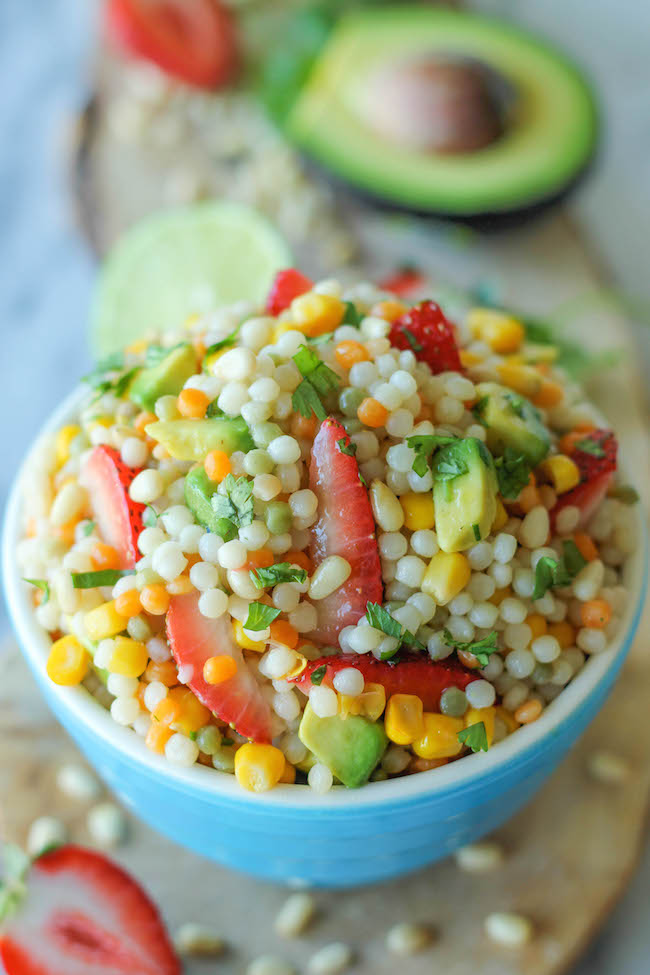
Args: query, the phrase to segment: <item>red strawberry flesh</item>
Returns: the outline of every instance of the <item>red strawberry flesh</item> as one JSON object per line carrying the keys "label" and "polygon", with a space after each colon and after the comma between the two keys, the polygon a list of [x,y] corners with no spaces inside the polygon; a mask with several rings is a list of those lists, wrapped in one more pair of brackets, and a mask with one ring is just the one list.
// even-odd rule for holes
{"label": "red strawberry flesh", "polygon": [[290,306],[293,299],[309,291],[313,285],[313,281],[294,268],[291,268],[277,272],[267,298],[266,310],[272,315],[277,315]]}
{"label": "red strawberry flesh", "polygon": [[463,372],[454,332],[454,325],[446,318],[438,303],[428,300],[409,310],[392,325],[389,337],[391,344],[400,349],[411,349],[419,361],[426,362],[434,374],[448,371]]}
{"label": "red strawberry flesh", "polygon": [[398,296],[403,297],[411,295],[419,289],[423,287],[426,282],[425,276],[415,268],[411,267],[403,267],[388,275],[379,281],[379,287],[383,290],[388,291]]}
{"label": "red strawberry flesh", "polygon": [[[233,726],[241,735],[257,742],[269,742],[271,738],[271,711],[259,685],[247,665],[240,648],[235,641],[229,617],[223,616],[217,619],[209,619],[201,614],[198,606],[199,592],[192,592],[171,598],[166,620],[168,640],[177,666],[185,671],[184,680],[199,700],[222,720]],[[237,673],[229,680],[216,685],[208,684],[203,677],[203,669],[208,658],[220,655],[230,656],[237,664]]]}
{"label": "red strawberry flesh", "polygon": [[468,684],[477,679],[476,673],[465,668],[455,660],[432,661],[427,656],[418,654],[402,654],[398,662],[381,661],[369,654],[344,654],[323,657],[308,663],[306,668],[294,681],[306,695],[312,687],[311,674],[323,665],[327,667],[322,683],[331,684],[336,672],[352,666],[361,672],[366,682],[374,682],[384,686],[387,698],[394,694],[412,694],[421,698],[426,712],[439,712],[441,693],[451,686],[464,690]]}
{"label": "red strawberry flesh", "polygon": [[172,947],[157,909],[147,895],[126,872],[99,853],[76,846],[64,846],[43,855],[32,864],[27,879],[27,895],[15,914],[4,924],[0,942],[0,961],[8,975],[131,975],[180,975],[181,967]]}
{"label": "red strawberry flesh", "polygon": [[310,555],[316,567],[327,557],[337,555],[348,561],[352,571],[346,582],[329,596],[314,602],[318,615],[318,627],[309,633],[309,638],[321,643],[337,645],[340,630],[358,621],[365,614],[367,602],[383,602],[381,568],[375,534],[375,525],[367,491],[360,481],[358,463],[353,455],[344,453],[339,446],[349,446],[349,438],[343,426],[331,417],[322,423],[313,443],[310,468],[310,487],[318,499],[318,519],[311,529]]}
{"label": "red strawberry flesh", "polygon": [[551,513],[553,524],[561,510],[569,506],[577,507],[580,512],[579,527],[584,526],[594,514],[606,495],[617,468],[617,439],[611,430],[599,429],[589,433],[575,445],[570,455],[580,471],[581,482],[573,489],[561,495]]}
{"label": "red strawberry flesh", "polygon": [[95,447],[89,456],[81,472],[80,481],[88,491],[93,516],[103,540],[117,551],[120,558],[119,569],[133,568],[138,558],[137,539],[143,528],[142,518],[146,505],[132,501],[129,495],[129,486],[140,470],[128,467],[121,459],[120,453],[116,449],[102,444]]}

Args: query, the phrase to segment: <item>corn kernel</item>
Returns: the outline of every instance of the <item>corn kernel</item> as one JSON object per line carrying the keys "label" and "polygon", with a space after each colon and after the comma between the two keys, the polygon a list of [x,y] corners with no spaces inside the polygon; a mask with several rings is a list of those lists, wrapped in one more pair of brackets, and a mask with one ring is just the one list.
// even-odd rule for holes
{"label": "corn kernel", "polygon": [[469,311],[467,321],[471,334],[475,337],[485,342],[496,352],[500,354],[506,354],[514,352],[519,348],[525,337],[525,330],[521,322],[515,318],[497,310],[486,308],[474,308]]}
{"label": "corn kernel", "polygon": [[421,587],[422,591],[433,597],[438,605],[444,605],[449,602],[465,588],[471,578],[471,570],[469,562],[466,556],[459,552],[451,553],[439,551],[432,558],[424,575]]}
{"label": "corn kernel", "polygon": [[386,706],[386,695],[384,686],[380,684],[372,682],[366,682],[363,693],[357,698],[361,705],[360,714],[371,721],[377,721],[384,711]]}
{"label": "corn kernel", "polygon": [[292,331],[301,330],[290,320],[285,321],[278,321],[273,328],[272,333],[272,341],[274,344],[278,342],[279,338],[288,331]]}
{"label": "corn kernel", "polygon": [[478,709],[470,707],[465,714],[464,719],[464,724],[465,728],[482,722],[485,728],[488,746],[492,744],[494,737],[496,710],[494,706]]}
{"label": "corn kernel", "polygon": [[574,461],[569,457],[563,454],[559,454],[548,458],[541,463],[538,468],[539,473],[544,477],[549,479],[553,486],[557,494],[565,493],[578,485],[580,481],[580,472]]}
{"label": "corn kernel", "polygon": [[507,729],[509,734],[515,731],[519,727],[519,723],[515,719],[512,713],[500,706],[496,706],[496,716],[503,722]]}
{"label": "corn kernel", "polygon": [[55,448],[57,467],[60,468],[67,462],[70,456],[70,445],[77,435],[81,432],[81,428],[77,425],[66,425],[58,431],[55,443]]}
{"label": "corn kernel", "polygon": [[419,493],[412,492],[402,495],[399,499],[404,512],[404,523],[409,530],[414,531],[432,529],[435,523],[434,507],[432,494],[428,492]]}
{"label": "corn kernel", "polygon": [[532,634],[532,640],[534,640],[541,636],[545,635],[547,632],[548,625],[545,617],[540,614],[531,614],[526,618],[525,622],[531,630]]}
{"label": "corn kernel", "polygon": [[466,368],[477,365],[483,361],[480,356],[466,349],[461,348],[459,351],[459,357],[462,365]]}
{"label": "corn kernel", "polygon": [[240,785],[249,791],[258,792],[268,791],[278,784],[285,772],[286,763],[283,753],[277,748],[269,744],[246,743],[239,748],[235,754],[234,763],[235,775]]}
{"label": "corn kernel", "polygon": [[197,732],[210,721],[211,714],[208,708],[203,705],[189,688],[179,686],[169,691],[168,698],[177,709],[171,719],[170,725],[172,729],[188,736]]}
{"label": "corn kernel", "polygon": [[66,635],[53,643],[49,653],[46,668],[48,676],[54,683],[64,686],[74,686],[80,684],[88,672],[90,661],[90,655],[77,638],[71,635]]}
{"label": "corn kernel", "polygon": [[410,744],[421,736],[423,732],[423,707],[422,700],[415,695],[407,694],[394,694],[387,701],[385,719],[385,728],[388,738],[395,743],[401,745]]}
{"label": "corn kernel", "polygon": [[149,343],[144,339],[140,339],[133,342],[127,346],[125,350],[128,354],[135,355],[140,355],[144,354],[147,348]]}
{"label": "corn kernel", "polygon": [[294,299],[291,304],[291,311],[294,323],[294,327],[308,336],[313,337],[333,331],[343,320],[345,312],[345,304],[339,299],[329,295],[321,295],[310,291]]}
{"label": "corn kernel", "polygon": [[412,743],[413,751],[422,759],[438,759],[452,757],[458,754],[462,749],[462,744],[458,739],[458,733],[463,730],[464,726],[462,719],[435,713],[424,713],[423,718],[423,734]]}
{"label": "corn kernel", "polygon": [[238,620],[233,620],[233,627],[235,640],[242,649],[248,649],[260,653],[265,651],[266,645],[266,641],[254,641],[246,634],[242,622]]}
{"label": "corn kernel", "polygon": [[540,374],[534,367],[514,362],[507,361],[497,365],[497,372],[501,381],[510,388],[529,398],[534,398],[539,392],[542,386],[542,378]]}
{"label": "corn kernel", "polygon": [[91,640],[97,641],[114,636],[125,629],[126,621],[124,617],[118,613],[115,604],[115,599],[102,604],[86,613],[84,620],[86,632]]}
{"label": "corn kernel", "polygon": [[144,673],[149,659],[146,645],[142,642],[125,637],[117,637],[114,642],[114,648],[110,660],[108,668],[110,672],[129,677],[139,677]]}
{"label": "corn kernel", "polygon": [[496,502],[496,514],[491,529],[491,533],[499,532],[506,524],[508,520],[508,514],[500,497],[497,497]]}

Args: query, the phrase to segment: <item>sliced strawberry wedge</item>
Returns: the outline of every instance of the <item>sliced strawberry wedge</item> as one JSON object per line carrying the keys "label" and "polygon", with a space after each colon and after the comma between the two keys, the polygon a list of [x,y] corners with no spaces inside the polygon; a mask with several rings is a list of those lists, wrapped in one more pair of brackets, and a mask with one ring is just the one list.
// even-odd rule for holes
{"label": "sliced strawberry wedge", "polygon": [[272,284],[267,298],[266,309],[270,314],[276,316],[288,307],[294,299],[310,290],[314,284],[311,280],[296,269],[291,268],[277,272]]}
{"label": "sliced strawberry wedge", "polygon": [[80,482],[88,490],[93,516],[103,540],[117,551],[120,557],[120,569],[133,568],[138,557],[137,539],[143,528],[142,516],[146,505],[133,501],[129,496],[129,486],[140,470],[128,467],[121,459],[119,452],[113,448],[102,444],[93,449],[81,472]]}
{"label": "sliced strawberry wedge", "polygon": [[[199,700],[222,720],[233,726],[239,734],[258,742],[269,742],[271,738],[271,710],[234,639],[229,618],[209,619],[201,614],[198,607],[199,593],[193,592],[171,598],[166,621],[168,640],[177,666],[184,669],[189,676],[186,682]],[[208,684],[203,677],[204,665],[209,657],[227,654],[237,663],[237,673],[229,680],[216,685]]]}
{"label": "sliced strawberry wedge", "polygon": [[308,694],[312,686],[311,675],[317,669],[325,665],[327,669],[322,679],[323,683],[331,684],[336,672],[352,666],[361,672],[366,682],[374,682],[384,686],[387,698],[394,694],[414,694],[422,699],[425,711],[439,713],[440,697],[445,689],[453,686],[464,690],[468,684],[477,679],[476,674],[465,668],[455,660],[434,661],[422,654],[403,654],[396,663],[378,660],[370,654],[343,654],[325,657],[309,662],[305,670],[293,680],[304,693]]}
{"label": "sliced strawberry wedge", "polygon": [[379,281],[379,287],[400,297],[407,297],[422,288],[426,282],[426,276],[416,268],[411,266],[405,266],[398,269],[394,272],[386,276]]}
{"label": "sliced strawberry wedge", "polygon": [[349,438],[343,426],[331,417],[322,423],[313,444],[310,468],[310,487],[318,499],[318,519],[311,529],[311,558],[316,567],[328,556],[338,555],[348,561],[352,571],[346,582],[331,595],[315,602],[318,615],[318,627],[309,634],[310,639],[327,644],[337,644],[339,631],[346,626],[354,624],[365,614],[367,601],[382,603],[383,596],[381,569],[375,533],[375,525],[367,492],[360,480],[358,464],[353,454],[345,453],[340,447],[349,447]]}
{"label": "sliced strawberry wedge", "polygon": [[427,299],[407,312],[393,324],[389,336],[391,344],[400,349],[409,349],[413,351],[417,359],[427,363],[434,374],[448,371],[463,372],[454,332],[454,326],[445,316],[439,305]]}
{"label": "sliced strawberry wedge", "polygon": [[27,876],[27,895],[15,914],[4,923],[0,943],[0,966],[9,975],[172,975],[180,975],[181,969],[156,907],[145,893],[128,874],[101,854],[75,846],[64,846],[43,855],[32,864]]}
{"label": "sliced strawberry wedge", "polygon": [[561,495],[551,513],[553,525],[559,512],[569,506],[576,506],[580,511],[579,527],[585,525],[594,514],[604,498],[617,468],[617,441],[613,432],[605,429],[598,429],[587,434],[575,444],[570,456],[580,470],[581,482],[574,489]]}

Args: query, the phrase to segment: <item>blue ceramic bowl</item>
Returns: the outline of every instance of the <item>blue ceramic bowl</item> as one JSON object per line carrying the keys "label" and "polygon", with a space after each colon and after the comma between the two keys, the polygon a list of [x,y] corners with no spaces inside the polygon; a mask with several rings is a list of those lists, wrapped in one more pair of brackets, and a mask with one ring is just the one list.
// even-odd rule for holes
{"label": "blue ceramic bowl", "polygon": [[[45,669],[50,640],[34,618],[28,586],[21,582],[14,555],[21,533],[21,475],[12,492],[5,521],[3,559],[7,599],[19,643],[51,709],[110,788],[134,814],[175,841],[208,858],[261,878],[291,885],[342,887],[379,882],[424,867],[500,826],[533,796],[599,711],[623,663],[638,624],[646,588],[647,561],[645,520],[639,510],[639,548],[626,566],[625,579],[631,598],[616,641],[608,651],[589,659],[584,669],[532,725],[526,726],[484,754],[471,755],[439,769],[400,779],[372,783],[356,792],[339,787],[320,797],[304,786],[281,786],[262,796],[244,792],[233,777],[198,765],[181,770],[148,750],[134,731],[118,726],[84,688],[57,687],[48,680]],[[81,398],[78,391],[64,403],[45,427],[46,433],[73,419]]]}

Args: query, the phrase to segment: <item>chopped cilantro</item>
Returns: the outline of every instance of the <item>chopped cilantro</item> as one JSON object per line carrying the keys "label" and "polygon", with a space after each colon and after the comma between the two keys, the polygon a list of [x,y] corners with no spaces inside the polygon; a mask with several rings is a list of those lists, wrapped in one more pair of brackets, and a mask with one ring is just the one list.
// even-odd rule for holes
{"label": "chopped cilantro", "polygon": [[222,747],[227,747],[231,746],[235,744],[234,739],[227,737],[223,738],[222,739],[220,745]]}
{"label": "chopped cilantro", "polygon": [[83,529],[83,536],[86,537],[90,536],[95,529],[96,525],[94,521],[88,521]]}
{"label": "chopped cilantro", "polygon": [[458,438],[448,445],[434,457],[432,465],[433,474],[436,481],[441,482],[450,481],[469,472],[465,454],[465,450],[462,439]]}
{"label": "chopped cilantro", "polygon": [[497,651],[497,632],[493,631],[485,637],[479,641],[462,642],[454,639],[449,630],[444,629],[443,634],[443,639],[446,645],[454,647],[458,651],[474,654],[481,667],[485,667],[491,654]]}
{"label": "chopped cilantro", "polygon": [[460,438],[454,436],[432,435],[420,435],[409,436],[406,441],[408,447],[415,450],[416,456],[412,466],[413,471],[421,477],[425,475],[432,461],[435,451],[441,447],[447,446]]}
{"label": "chopped cilantro", "polygon": [[477,420],[481,423],[483,423],[483,417],[489,398],[488,396],[483,396],[476,401],[471,410],[472,413]]}
{"label": "chopped cilantro", "polygon": [[41,605],[45,605],[48,601],[50,597],[50,586],[46,579],[33,579],[24,577],[22,580],[39,589],[43,594]]}
{"label": "chopped cilantro", "polygon": [[417,339],[413,332],[409,329],[403,326],[400,330],[406,339],[411,348],[414,352],[419,352],[423,350],[423,346]]}
{"label": "chopped cilantro", "polygon": [[281,611],[277,609],[258,602],[254,602],[249,605],[248,617],[243,625],[245,630],[254,631],[261,631],[266,629],[279,615]]}
{"label": "chopped cilantro", "polygon": [[365,487],[367,487],[368,486],[367,481],[361,472],[359,470],[358,474],[360,483]]}
{"label": "chopped cilantro", "polygon": [[187,344],[184,342],[180,342],[170,347],[165,347],[155,343],[148,346],[145,353],[145,366],[147,368],[156,366],[166,358],[170,353]]}
{"label": "chopped cilantro", "polygon": [[572,540],[566,540],[563,545],[563,556],[558,560],[548,556],[543,556],[537,563],[535,570],[535,584],[532,596],[534,600],[542,598],[549,588],[567,586],[587,563]]}
{"label": "chopped cilantro", "polygon": [[524,416],[524,411],[525,403],[523,397],[515,393],[507,392],[504,397],[509,403],[513,411],[518,417],[523,418]]}
{"label": "chopped cilantro", "polygon": [[316,346],[325,344],[333,339],[333,332],[328,332],[317,336],[311,337],[307,337],[307,341],[309,345]]}
{"label": "chopped cilantro", "polygon": [[190,740],[195,741],[197,740],[198,735],[196,731],[190,731],[189,736]]}
{"label": "chopped cilantro", "polygon": [[222,416],[224,415],[222,410],[218,407],[218,397],[209,403],[206,412],[206,417],[211,418]]}
{"label": "chopped cilantro", "polygon": [[357,449],[357,445],[352,442],[346,442],[346,438],[342,438],[337,441],[338,447],[341,453],[351,456],[355,456]]}
{"label": "chopped cilantro", "polygon": [[587,437],[575,443],[574,448],[583,452],[598,458],[601,458],[605,456],[605,451],[601,445],[593,439]]}
{"label": "chopped cilantro", "polygon": [[352,301],[345,301],[345,311],[342,324],[350,325],[355,328],[359,328],[363,317]]}
{"label": "chopped cilantro", "polygon": [[7,922],[14,913],[19,910],[27,893],[27,875],[31,865],[31,860],[21,848],[13,844],[2,844],[2,874],[0,878],[0,924]]}
{"label": "chopped cilantro", "polygon": [[457,733],[457,738],[459,742],[469,748],[474,752],[483,751],[487,752],[489,748],[486,730],[484,722],[479,722],[468,727],[462,730]]}
{"label": "chopped cilantro", "polygon": [[413,647],[417,649],[424,649],[424,645],[408,630],[404,629],[400,623],[392,617],[387,610],[376,603],[368,602],[366,608],[366,616],[371,626],[382,631],[387,635],[395,638],[402,644]]}
{"label": "chopped cilantro", "polygon": [[473,524],[472,527],[473,532],[475,539],[477,542],[481,540],[481,535],[480,528],[478,524]]}
{"label": "chopped cilantro", "polygon": [[223,519],[223,530],[219,532],[226,541],[236,537],[239,528],[250,525],[254,518],[254,502],[252,494],[253,484],[244,475],[236,479],[232,474],[228,474],[222,483],[225,493],[215,493],[211,499],[211,505],[218,518]]}
{"label": "chopped cilantro", "polygon": [[521,491],[529,482],[531,468],[526,458],[510,447],[506,447],[503,456],[495,458],[495,465],[499,486],[499,490],[503,498],[512,499],[517,498]]}
{"label": "chopped cilantro", "polygon": [[311,675],[310,679],[312,684],[317,686],[321,685],[327,670],[327,666],[324,664],[314,669]]}
{"label": "chopped cilantro", "polygon": [[339,378],[318,356],[313,350],[303,345],[293,357],[295,362],[304,378],[294,392],[292,398],[293,408],[303,416],[307,418],[313,413],[321,421],[328,417],[321,398],[338,389],[340,382]]}
{"label": "chopped cilantro", "polygon": [[159,516],[157,511],[151,504],[147,504],[144,512],[142,517],[143,523],[146,527],[153,527],[157,522]]}
{"label": "chopped cilantro", "polygon": [[304,583],[308,575],[305,570],[286,562],[281,563],[277,563],[269,567],[264,567],[250,570],[249,575],[257,589],[261,589],[273,586],[279,583],[290,582],[295,582]]}
{"label": "chopped cilantro", "polygon": [[97,370],[82,379],[83,381],[88,382],[95,393],[94,403],[105,394],[111,393],[120,399],[125,394],[132,380],[140,370],[139,365],[128,370],[113,378],[108,378],[106,373],[101,373]]}
{"label": "chopped cilantro", "polygon": [[239,323],[229,335],[211,345],[206,349],[203,357],[204,361],[208,357],[217,352],[234,345],[242,323]]}
{"label": "chopped cilantro", "polygon": [[106,586],[113,586],[120,579],[125,576],[135,574],[135,570],[131,569],[123,570],[108,569],[103,570],[75,573],[71,573],[72,584],[75,589],[88,589]]}

